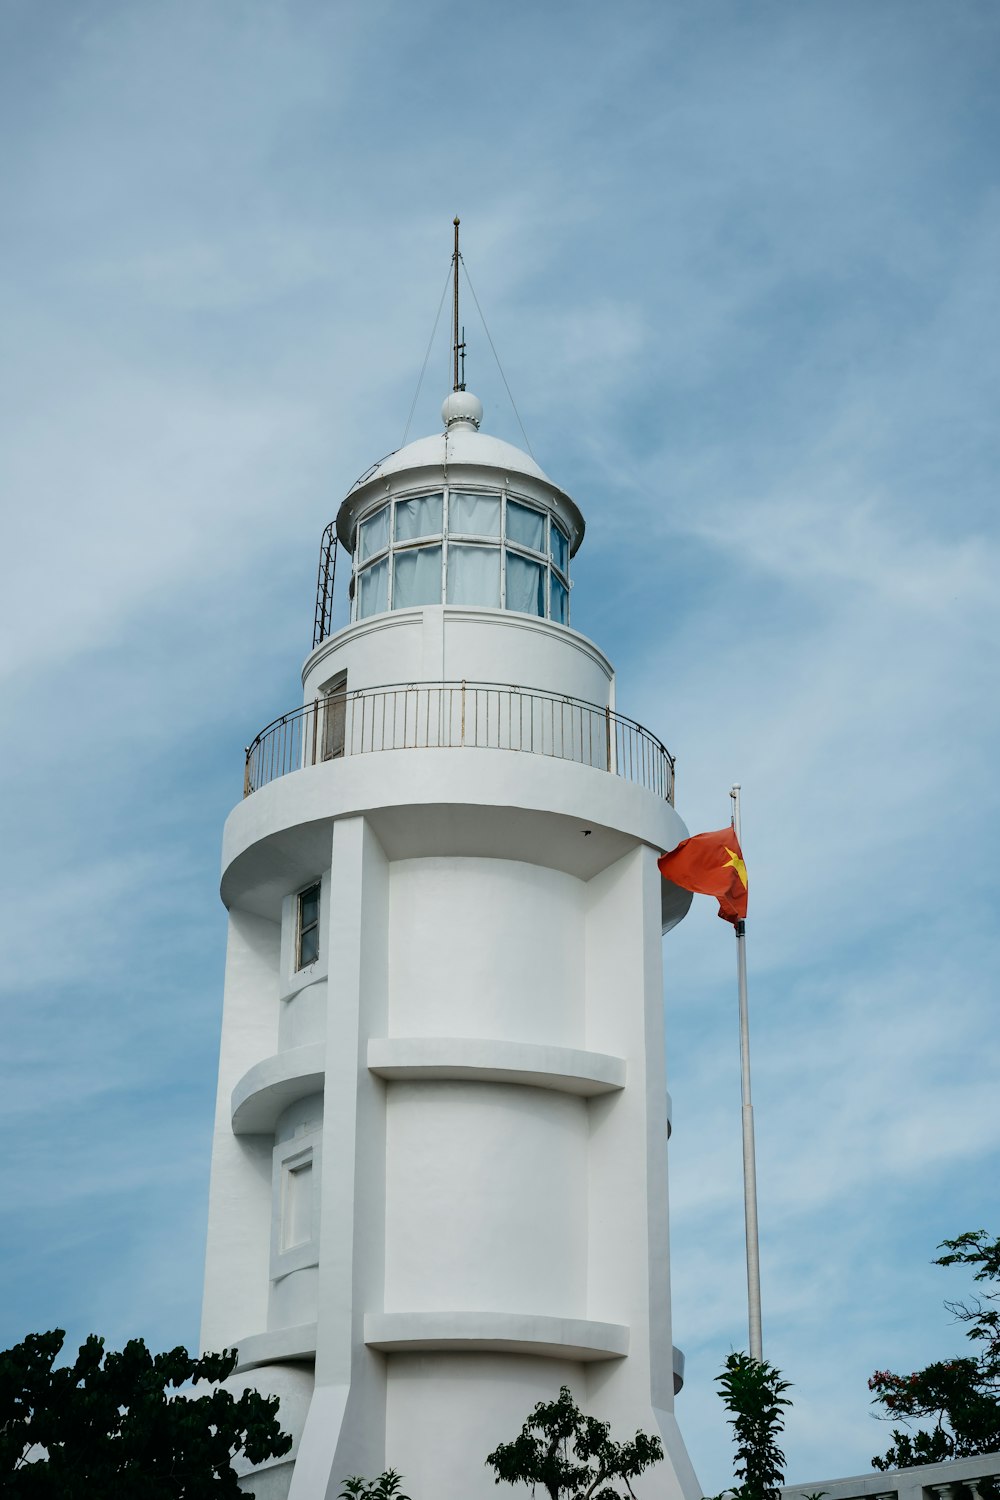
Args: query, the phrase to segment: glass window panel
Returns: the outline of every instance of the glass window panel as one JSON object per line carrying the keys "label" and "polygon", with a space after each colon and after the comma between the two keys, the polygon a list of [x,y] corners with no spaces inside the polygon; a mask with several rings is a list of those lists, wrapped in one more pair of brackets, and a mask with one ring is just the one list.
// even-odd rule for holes
{"label": "glass window panel", "polygon": [[507,510],[507,539],[540,552],[545,550],[545,516],[537,511],[513,501],[508,501]]}
{"label": "glass window panel", "polygon": [[313,963],[317,960],[319,952],[319,934],[318,925],[301,933],[299,945],[300,950],[298,968],[303,968]]}
{"label": "glass window panel", "polygon": [[506,607],[510,610],[545,616],[545,568],[532,560],[508,551],[506,563]]}
{"label": "glass window panel", "polygon": [[495,495],[483,495],[451,490],[449,497],[449,534],[459,533],[480,536],[500,536],[500,497]]}
{"label": "glass window panel", "polygon": [[382,551],[388,546],[389,507],[385,506],[373,516],[362,522],[359,531],[359,560],[364,561]]}
{"label": "glass window panel", "polygon": [[452,544],[449,548],[447,570],[447,600],[448,604],[471,605],[500,608],[500,549]]}
{"label": "glass window panel", "polygon": [[550,582],[551,596],[551,619],[564,624],[568,623],[568,590],[554,574]]}
{"label": "glass window panel", "polygon": [[553,522],[551,528],[551,548],[553,561],[563,574],[568,574],[569,546],[568,540],[557,525]]}
{"label": "glass window panel", "polygon": [[388,606],[388,560],[384,559],[364,570],[359,576],[359,604],[358,617],[363,618],[387,610]]}
{"label": "glass window panel", "polygon": [[442,547],[438,545],[395,551],[394,559],[393,610],[427,604],[440,604],[442,595],[441,567]]}
{"label": "glass window panel", "polygon": [[302,929],[312,926],[318,921],[319,915],[320,889],[317,885],[300,894],[300,924]]}
{"label": "glass window panel", "polygon": [[395,539],[397,543],[440,534],[442,530],[443,494],[437,493],[396,502]]}

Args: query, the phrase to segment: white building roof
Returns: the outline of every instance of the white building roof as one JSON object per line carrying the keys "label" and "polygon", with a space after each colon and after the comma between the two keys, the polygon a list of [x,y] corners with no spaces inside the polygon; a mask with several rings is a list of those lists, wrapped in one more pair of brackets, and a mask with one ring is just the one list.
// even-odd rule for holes
{"label": "white building roof", "polygon": [[353,548],[355,528],[360,517],[391,488],[394,477],[434,469],[443,477],[452,468],[493,471],[507,478],[527,480],[526,491],[533,497],[554,506],[569,529],[571,553],[575,553],[584,534],[584,519],[572,498],[546,475],[534,459],[515,445],[479,430],[483,406],[470,391],[454,391],[446,398],[442,408],[445,431],[419,438],[382,458],[355,482],[337,513],[337,530],[340,540],[349,551]]}
{"label": "white building roof", "polygon": [[449,464],[467,464],[495,468],[505,472],[532,476],[557,489],[533,458],[515,446],[490,434],[484,434],[465,422],[456,422],[445,432],[420,438],[385,457],[363,477],[365,483],[413,468],[439,466],[445,461]]}

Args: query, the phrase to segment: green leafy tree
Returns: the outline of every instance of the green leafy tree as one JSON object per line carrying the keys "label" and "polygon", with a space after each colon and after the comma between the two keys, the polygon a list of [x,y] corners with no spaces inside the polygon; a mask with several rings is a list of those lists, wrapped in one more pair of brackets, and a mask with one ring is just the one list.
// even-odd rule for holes
{"label": "green leafy tree", "polygon": [[367,1480],[360,1476],[353,1476],[344,1481],[338,1500],[410,1500],[401,1491],[401,1475],[393,1469],[385,1470],[376,1480]]}
{"label": "green leafy tree", "polygon": [[[946,1309],[967,1326],[967,1337],[974,1342],[976,1353],[935,1363],[906,1376],[886,1370],[876,1370],[868,1382],[880,1419],[910,1423],[932,1418],[932,1426],[910,1432],[901,1427],[892,1429],[893,1444],[884,1455],[872,1457],[873,1468],[888,1470],[1000,1450],[1000,1292],[992,1290],[967,1302],[945,1302]],[[937,1246],[947,1252],[932,1263],[943,1266],[962,1264],[975,1267],[975,1282],[1000,1282],[1000,1237],[991,1241],[984,1230],[966,1232]]]}
{"label": "green leafy tree", "polygon": [[[32,1335],[0,1355],[0,1488],[6,1500],[86,1500],[113,1496],[115,1500],[222,1500],[242,1496],[230,1459],[241,1452],[253,1465],[282,1456],[293,1442],[278,1426],[278,1400],[249,1390],[237,1398],[217,1385],[236,1368],[236,1351],[192,1357],[183,1347],[152,1356],[141,1339],[129,1341],[121,1352],[105,1352],[103,1340],[93,1335],[85,1341],[73,1363],[55,1367],[65,1339],[63,1330]],[[169,1389],[204,1381],[216,1387],[203,1396],[168,1396]]]}
{"label": "green leafy tree", "polygon": [[495,1483],[542,1485],[552,1500],[623,1500],[619,1484],[635,1499],[630,1481],[664,1456],[660,1439],[637,1430],[633,1440],[617,1443],[611,1440],[609,1423],[581,1414],[567,1386],[562,1386],[557,1401],[537,1404],[515,1440],[498,1446],[485,1462],[495,1470]]}
{"label": "green leafy tree", "polygon": [[783,1393],[791,1386],[768,1361],[757,1361],[743,1353],[730,1353],[722,1373],[716,1377],[734,1434],[736,1449],[734,1457],[734,1475],[741,1482],[732,1493],[739,1500],[779,1500],[779,1491],[784,1479],[785,1456],[777,1441],[784,1428],[784,1409],[792,1404]]}

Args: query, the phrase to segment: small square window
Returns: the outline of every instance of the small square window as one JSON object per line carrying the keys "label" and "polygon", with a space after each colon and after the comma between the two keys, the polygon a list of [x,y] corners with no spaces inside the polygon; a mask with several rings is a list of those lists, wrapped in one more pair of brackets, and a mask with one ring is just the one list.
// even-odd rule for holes
{"label": "small square window", "polygon": [[318,883],[299,893],[297,907],[297,954],[296,969],[301,969],[315,962],[319,953],[320,884]]}

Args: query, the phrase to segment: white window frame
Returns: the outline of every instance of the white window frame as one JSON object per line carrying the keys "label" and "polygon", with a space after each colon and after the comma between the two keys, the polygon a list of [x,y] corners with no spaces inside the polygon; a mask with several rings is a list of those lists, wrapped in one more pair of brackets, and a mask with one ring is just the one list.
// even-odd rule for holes
{"label": "white window frame", "polygon": [[[441,603],[447,600],[449,546],[452,539],[450,524],[450,504],[453,487],[446,480],[440,490],[418,487],[385,497],[366,515],[360,518],[356,529],[352,580],[352,622],[364,618],[359,614],[362,575],[379,562],[385,560],[387,564],[386,614],[394,609],[394,560],[397,552],[424,546],[441,545]],[[552,618],[552,570],[567,590],[566,623],[569,627],[572,583],[569,576],[570,538],[549,507],[535,498],[519,494],[508,487],[473,483],[453,486],[456,492],[498,497],[501,505],[500,534],[486,536],[470,533],[455,533],[454,542],[500,548],[500,609],[507,611],[506,588],[508,549],[542,565],[545,570],[544,615],[535,617],[557,624],[564,624]],[[409,539],[396,545],[396,507],[398,502],[438,493],[442,494],[442,531],[423,538]],[[541,515],[545,522],[544,551],[538,551],[520,543],[509,541],[507,534],[507,510],[509,500]],[[384,505],[389,506],[386,547],[360,564],[361,527]],[[555,563],[552,548],[552,527],[558,529],[566,543],[567,563],[565,572]]]}
{"label": "white window frame", "polygon": [[[322,1152],[321,1147],[322,1131],[318,1128],[304,1132],[276,1145],[272,1156],[272,1196],[270,1270],[271,1282],[277,1281],[297,1270],[317,1265],[319,1260]],[[309,1239],[283,1249],[283,1236],[287,1181],[294,1172],[301,1169],[307,1162],[311,1165],[311,1233]]]}

